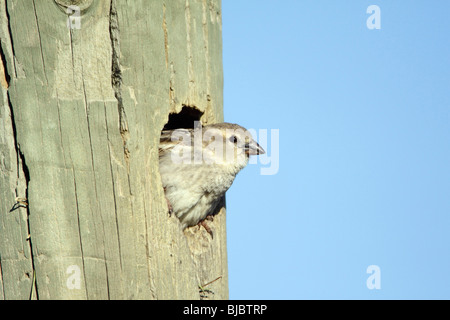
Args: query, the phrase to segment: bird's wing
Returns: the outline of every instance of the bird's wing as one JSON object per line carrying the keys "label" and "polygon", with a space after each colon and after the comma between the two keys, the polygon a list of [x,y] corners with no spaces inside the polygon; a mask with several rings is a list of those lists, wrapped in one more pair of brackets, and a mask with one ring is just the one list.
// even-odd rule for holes
{"label": "bird's wing", "polygon": [[164,130],[161,132],[159,150],[160,155],[170,150],[175,146],[183,142],[183,140],[186,144],[186,138],[190,139],[191,143],[193,140],[193,129],[187,129],[179,128],[181,129],[168,130]]}

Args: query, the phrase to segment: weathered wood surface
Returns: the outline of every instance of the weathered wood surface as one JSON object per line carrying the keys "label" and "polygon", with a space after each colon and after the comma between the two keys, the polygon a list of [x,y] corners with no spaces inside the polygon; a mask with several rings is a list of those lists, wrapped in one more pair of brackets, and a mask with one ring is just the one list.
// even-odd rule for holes
{"label": "weathered wood surface", "polygon": [[[210,224],[215,233],[213,239],[203,229],[191,228],[183,233],[175,216],[169,217],[158,170],[158,147],[160,131],[168,120],[169,112],[179,112],[183,105],[194,107],[203,112],[202,121],[206,123],[222,122],[223,88],[220,0],[147,0],[135,1],[77,0],[32,1],[28,0],[0,0],[0,31],[1,47],[0,80],[0,299],[200,299],[198,286],[222,276],[207,288],[214,291],[207,298],[220,299],[228,298],[225,214],[223,209]],[[81,10],[80,28],[68,29],[66,9],[69,4],[78,5]],[[27,198],[26,203],[18,204],[16,198]]]}

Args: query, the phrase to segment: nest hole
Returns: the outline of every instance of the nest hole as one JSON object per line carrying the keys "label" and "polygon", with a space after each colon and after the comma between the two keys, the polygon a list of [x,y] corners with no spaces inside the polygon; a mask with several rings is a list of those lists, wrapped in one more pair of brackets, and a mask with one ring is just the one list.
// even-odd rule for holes
{"label": "nest hole", "polygon": [[170,113],[168,121],[162,130],[170,130],[182,128],[191,129],[189,128],[194,128],[195,121],[200,121],[201,117],[202,117],[203,113],[194,107],[187,106],[183,106],[182,110],[178,113]]}

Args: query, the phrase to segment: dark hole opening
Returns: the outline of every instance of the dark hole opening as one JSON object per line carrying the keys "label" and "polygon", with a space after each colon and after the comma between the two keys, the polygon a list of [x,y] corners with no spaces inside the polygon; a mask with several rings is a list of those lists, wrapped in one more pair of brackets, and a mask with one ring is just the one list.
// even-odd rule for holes
{"label": "dark hole opening", "polygon": [[169,115],[169,119],[165,126],[164,126],[163,130],[171,130],[181,128],[194,128],[194,122],[199,120],[204,113],[195,108],[187,106],[183,106],[182,110],[178,113],[173,113]]}

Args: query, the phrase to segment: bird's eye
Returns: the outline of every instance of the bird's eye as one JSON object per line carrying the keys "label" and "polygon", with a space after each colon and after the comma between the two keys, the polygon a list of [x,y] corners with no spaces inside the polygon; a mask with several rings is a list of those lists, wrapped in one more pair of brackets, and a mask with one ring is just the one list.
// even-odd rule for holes
{"label": "bird's eye", "polygon": [[237,137],[233,135],[234,136],[231,136],[229,140],[233,143],[236,144],[238,141]]}

